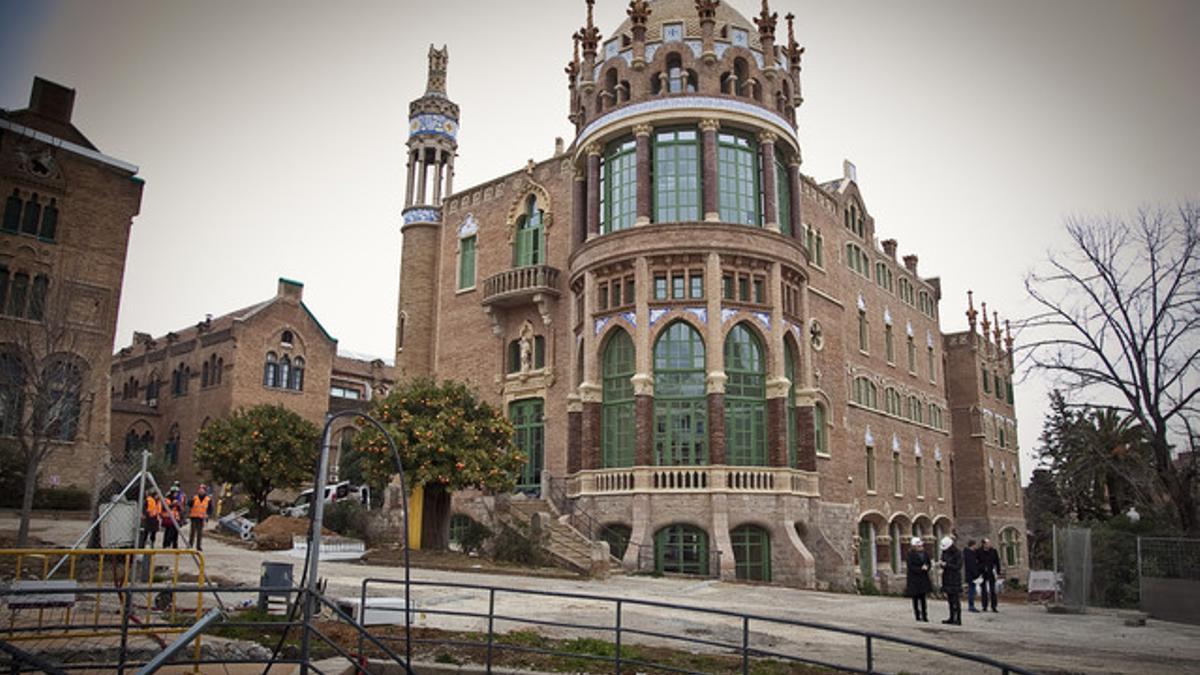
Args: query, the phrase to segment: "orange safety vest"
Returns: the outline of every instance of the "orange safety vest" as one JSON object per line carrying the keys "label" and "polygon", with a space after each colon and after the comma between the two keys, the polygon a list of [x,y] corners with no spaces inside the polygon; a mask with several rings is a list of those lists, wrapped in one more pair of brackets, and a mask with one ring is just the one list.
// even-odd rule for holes
{"label": "orange safety vest", "polygon": [[147,496],[146,499],[145,510],[147,518],[157,518],[161,515],[162,507],[158,499],[152,496]]}
{"label": "orange safety vest", "polygon": [[208,495],[201,497],[198,495],[192,498],[192,504],[190,512],[190,518],[206,518],[210,499]]}

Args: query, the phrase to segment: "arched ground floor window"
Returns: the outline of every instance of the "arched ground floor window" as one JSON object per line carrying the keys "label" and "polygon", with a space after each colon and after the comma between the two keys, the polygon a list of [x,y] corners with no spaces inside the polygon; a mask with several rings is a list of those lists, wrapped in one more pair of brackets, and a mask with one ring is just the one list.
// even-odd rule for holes
{"label": "arched ground floor window", "polygon": [[730,534],[735,561],[736,578],[745,580],[762,581],[771,581],[771,550],[769,533],[763,528],[753,525],[743,525],[731,530]]}
{"label": "arched ground floor window", "polygon": [[708,538],[706,532],[696,527],[682,524],[675,524],[663,528],[655,534],[655,549],[656,571],[660,573],[673,573],[699,575],[709,575],[708,556]]}

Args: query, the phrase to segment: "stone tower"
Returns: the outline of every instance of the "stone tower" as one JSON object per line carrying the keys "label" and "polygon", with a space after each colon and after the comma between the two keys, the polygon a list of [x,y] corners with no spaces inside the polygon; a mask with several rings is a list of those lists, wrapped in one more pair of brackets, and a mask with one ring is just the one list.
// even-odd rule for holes
{"label": "stone tower", "polygon": [[430,45],[426,94],[410,103],[408,154],[405,204],[403,212],[401,274],[396,343],[396,363],[401,379],[432,374],[438,265],[438,248],[442,219],[441,206],[443,197],[452,191],[454,159],[456,155],[459,107],[446,96],[447,48],[437,49]]}

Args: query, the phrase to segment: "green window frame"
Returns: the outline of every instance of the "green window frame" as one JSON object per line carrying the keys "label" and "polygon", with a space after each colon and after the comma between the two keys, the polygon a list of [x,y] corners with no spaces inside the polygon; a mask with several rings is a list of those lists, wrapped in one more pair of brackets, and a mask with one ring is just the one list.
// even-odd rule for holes
{"label": "green window frame", "polygon": [[866,490],[869,492],[876,492],[876,467],[875,448],[871,445],[865,446],[866,454]]}
{"label": "green window frame", "polygon": [[617,329],[608,337],[603,351],[602,364],[603,395],[602,406],[601,433],[602,460],[604,468],[631,467],[634,463],[634,392],[631,378],[635,369],[633,340],[625,330]]}
{"label": "green window frame", "polygon": [[636,142],[629,137],[609,144],[604,161],[602,175],[603,214],[602,231],[608,233],[623,230],[632,227],[636,219],[637,189],[636,152]]}
{"label": "green window frame", "polygon": [[473,288],[476,283],[476,235],[460,238],[458,289],[463,290]]}
{"label": "green window frame", "polygon": [[665,526],[655,534],[655,556],[657,573],[674,573],[707,576],[709,568],[709,558],[708,537],[705,531],[694,526],[682,524]]}
{"label": "green window frame", "polygon": [[526,212],[518,218],[516,237],[514,244],[514,267],[521,267],[545,264],[545,249],[543,221],[544,217],[544,211],[538,207],[536,197],[531,194],[527,201]]}
{"label": "green window frame", "polygon": [[859,544],[858,549],[859,565],[860,571],[865,579],[872,579],[875,573],[875,562],[874,558],[875,548],[875,542],[874,527],[870,522],[864,521],[860,521],[858,530],[859,532]]}
{"label": "green window frame", "polygon": [[816,403],[813,407],[814,442],[816,454],[825,456],[829,456],[827,431],[826,426],[826,411],[822,403]]}
{"label": "green window frame", "polygon": [[793,468],[797,467],[798,451],[798,413],[796,407],[796,384],[797,380],[796,365],[797,361],[796,350],[791,340],[785,340],[785,375],[789,381],[789,387],[786,402],[787,409],[786,416],[786,432],[787,436],[788,466]]}
{"label": "green window frame", "polygon": [[924,473],[923,459],[919,454],[915,458],[915,478],[916,496],[920,498],[924,498]]}
{"label": "green window frame", "polygon": [[990,394],[991,390],[990,386],[991,384],[991,379],[988,371],[985,365],[981,365],[981,373],[983,388],[984,393]]}
{"label": "green window frame", "polygon": [[698,135],[695,129],[672,129],[657,132],[654,138],[653,159],[654,181],[654,222],[700,221],[701,197],[701,156]]}
{"label": "green window frame", "polygon": [[939,459],[935,461],[935,471],[937,498],[940,500],[944,499],[944,470],[942,461]]}
{"label": "green window frame", "polygon": [[892,463],[893,493],[898,496],[903,494],[903,470],[901,457],[899,452],[893,452]]}
{"label": "green window frame", "polygon": [[1003,395],[1002,381],[998,371],[993,374],[995,394],[997,398],[1003,400]]}
{"label": "green window frame", "polygon": [[1006,567],[1014,567],[1018,565],[1020,561],[1019,548],[1019,538],[1016,530],[1012,528],[1008,528],[1001,532],[1001,547],[1004,552],[1005,564]]}
{"label": "green window frame", "polygon": [[771,581],[771,555],[770,534],[763,528],[755,525],[745,524],[730,530],[730,536],[735,562],[736,579],[743,580],[767,582]]}
{"label": "green window frame", "polygon": [[767,462],[766,441],[765,361],[761,340],[752,329],[742,323],[732,328],[726,338],[724,352],[724,366],[727,377],[725,397],[725,414],[727,461],[731,465],[765,466]]}
{"label": "green window frame", "polygon": [[789,235],[792,233],[791,212],[791,186],[789,180],[788,169],[780,159],[777,152],[775,161],[776,181],[776,212],[781,234]]}
{"label": "green window frame", "polygon": [[541,484],[541,472],[544,465],[544,401],[540,397],[513,401],[509,407],[509,418],[514,428],[514,442],[526,457],[520,471],[515,489],[519,492],[540,492]]}
{"label": "green window frame", "polygon": [[654,406],[655,425],[654,432],[654,463],[661,466],[688,465],[703,465],[708,463],[707,399],[706,390],[705,346],[699,332],[686,322],[676,321],[665,328],[658,338],[654,348],[655,389]]}
{"label": "green window frame", "polygon": [[894,328],[890,323],[885,323],[885,329],[884,333],[885,339],[886,362],[890,364],[895,364]]}
{"label": "green window frame", "polygon": [[907,339],[907,350],[908,370],[911,374],[916,372],[916,351],[914,338],[910,335]]}
{"label": "green window frame", "polygon": [[759,199],[758,154],[757,144],[746,134],[724,132],[718,134],[718,159],[717,163],[719,208],[720,217],[723,222],[760,226]]}
{"label": "green window frame", "polygon": [[1010,378],[1005,378],[1006,392],[1006,402],[1011,405],[1014,403],[1013,394],[1013,388],[1012,383]]}

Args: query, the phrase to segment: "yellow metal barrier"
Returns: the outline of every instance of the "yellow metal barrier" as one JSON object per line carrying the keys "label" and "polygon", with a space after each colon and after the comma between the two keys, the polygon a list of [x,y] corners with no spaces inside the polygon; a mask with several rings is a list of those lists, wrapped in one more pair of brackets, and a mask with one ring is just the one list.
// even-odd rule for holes
{"label": "yellow metal barrier", "polygon": [[[0,597],[0,641],[37,643],[37,651],[50,652],[60,649],[77,650],[91,645],[98,649],[113,646],[125,635],[128,640],[137,636],[163,647],[171,641],[161,636],[181,633],[204,614],[204,593],[195,590],[194,607],[188,605],[192,593],[177,594],[176,587],[205,585],[204,554],[191,549],[30,549],[0,549],[0,579],[9,585],[9,593]],[[202,644],[197,637],[193,654],[198,661]],[[62,557],[66,561],[53,576],[49,574]],[[140,588],[134,593],[118,591],[131,586]]]}

